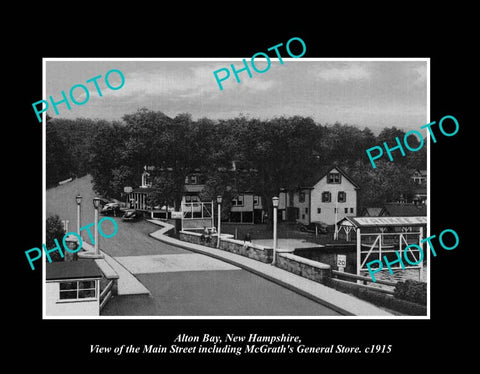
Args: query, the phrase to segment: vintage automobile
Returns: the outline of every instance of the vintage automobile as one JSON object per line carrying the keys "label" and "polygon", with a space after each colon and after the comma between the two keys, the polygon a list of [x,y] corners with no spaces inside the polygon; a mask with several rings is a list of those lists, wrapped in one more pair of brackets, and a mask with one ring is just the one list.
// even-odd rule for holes
{"label": "vintage automobile", "polygon": [[143,217],[143,213],[135,209],[127,209],[124,214],[122,218],[123,221],[137,221],[142,219]]}
{"label": "vintage automobile", "polygon": [[297,222],[297,227],[298,227],[300,231],[305,232],[314,233],[318,232],[318,234],[327,234],[328,232],[328,226],[326,223],[322,222],[312,222],[308,224],[304,224],[300,222]]}
{"label": "vintage automobile", "polygon": [[120,216],[121,214],[121,209],[119,204],[118,203],[114,203],[108,202],[110,203],[106,203],[102,208],[100,212],[103,215],[107,215]]}

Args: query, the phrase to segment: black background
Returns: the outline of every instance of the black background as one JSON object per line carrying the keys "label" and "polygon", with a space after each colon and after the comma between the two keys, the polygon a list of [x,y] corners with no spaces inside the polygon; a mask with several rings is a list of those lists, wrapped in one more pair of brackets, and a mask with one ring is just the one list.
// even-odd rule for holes
{"label": "black background", "polygon": [[[368,18],[354,12],[351,18],[344,16],[345,10],[333,12],[301,8],[298,16],[286,8],[281,18],[273,15],[255,18],[255,10],[240,5],[211,20],[202,17],[192,24],[182,12],[147,15],[149,9],[140,9],[141,18],[134,18],[129,9],[92,10],[75,19],[46,13],[42,16],[42,30],[12,37],[6,81],[12,78],[12,83],[3,86],[15,90],[4,110],[6,116],[4,145],[12,144],[13,148],[4,148],[4,162],[13,169],[3,171],[21,183],[4,185],[4,191],[18,198],[6,198],[9,207],[8,244],[4,250],[4,267],[13,273],[8,282],[13,297],[7,295],[3,306],[8,334],[9,350],[25,353],[19,365],[47,365],[50,371],[61,371],[60,361],[69,360],[72,367],[93,368],[99,363],[122,364],[126,361],[138,363],[155,361],[159,364],[173,359],[179,366],[186,362],[222,361],[225,366],[258,359],[279,365],[299,359],[322,372],[324,363],[333,363],[332,368],[341,368],[350,363],[358,367],[380,368],[386,362],[388,370],[405,364],[407,371],[413,366],[455,361],[466,354],[466,337],[473,333],[474,294],[472,276],[475,248],[467,242],[465,227],[474,228],[475,212],[475,151],[467,147],[467,138],[472,138],[473,121],[468,117],[473,108],[467,104],[475,75],[470,67],[473,36],[454,11],[442,17],[433,14],[421,15],[412,10],[394,22],[391,18],[396,9]],[[460,245],[453,251],[437,250],[438,256],[431,259],[431,320],[134,320],[42,320],[42,288],[40,271],[30,271],[23,251],[41,244],[42,237],[42,124],[38,123],[30,104],[42,98],[42,57],[249,57],[279,43],[284,43],[294,36],[302,38],[307,46],[305,57],[431,57],[431,121],[438,121],[445,115],[454,115],[460,123],[460,131],[453,137],[437,136],[438,143],[431,142],[431,234],[438,234],[446,228],[454,229],[460,236]],[[252,333],[267,335],[291,334],[300,336],[304,344],[317,346],[335,344],[367,346],[374,344],[392,344],[392,352],[387,355],[207,355],[94,355],[89,353],[91,343],[109,346],[155,344],[169,345],[179,333],[194,335],[235,333],[241,335]],[[318,14],[313,22],[304,18],[310,11]],[[161,366],[152,366],[158,371],[167,370]]]}

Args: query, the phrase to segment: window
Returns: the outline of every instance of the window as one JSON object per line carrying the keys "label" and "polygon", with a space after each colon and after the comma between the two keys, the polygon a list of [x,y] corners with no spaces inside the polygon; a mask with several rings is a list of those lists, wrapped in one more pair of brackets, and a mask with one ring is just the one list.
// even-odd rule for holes
{"label": "window", "polygon": [[299,202],[305,202],[305,194],[304,192],[300,192],[299,195]]}
{"label": "window", "polygon": [[80,281],[60,282],[59,300],[72,300],[92,298],[96,297],[96,283],[93,279],[93,281]]}
{"label": "window", "polygon": [[322,202],[331,202],[331,193],[328,191],[324,191],[322,194]]}
{"label": "window", "polygon": [[321,214],[321,208],[317,208],[317,214]]}
{"label": "window", "polygon": [[185,201],[186,203],[190,203],[199,202],[200,201],[198,196],[196,195],[185,195]]}
{"label": "window", "polygon": [[198,182],[198,176],[196,175],[188,175],[185,179],[185,184],[197,184]]}
{"label": "window", "polygon": [[308,214],[308,208],[305,208],[305,214]]}
{"label": "window", "polygon": [[244,204],[244,196],[242,195],[238,195],[238,196],[232,199],[232,206],[243,206]]}
{"label": "window", "polygon": [[150,174],[148,172],[144,172],[142,175],[142,187],[151,187],[152,185],[150,178]]}
{"label": "window", "polygon": [[305,220],[305,214],[302,214],[302,220]]}
{"label": "window", "polygon": [[327,178],[327,183],[332,184],[340,184],[341,182],[341,178],[340,173],[334,172],[330,172],[332,173],[328,173]]}
{"label": "window", "polygon": [[254,195],[253,200],[253,204],[257,206],[260,205],[260,200],[261,202],[260,196],[256,195]]}
{"label": "window", "polygon": [[347,212],[348,214],[348,208],[344,208],[345,215]]}
{"label": "window", "polygon": [[342,191],[339,191],[338,194],[338,202],[341,203],[342,203],[346,202],[346,192]]}
{"label": "window", "polygon": [[352,213],[354,213],[354,208],[350,208],[350,213],[354,214]]}

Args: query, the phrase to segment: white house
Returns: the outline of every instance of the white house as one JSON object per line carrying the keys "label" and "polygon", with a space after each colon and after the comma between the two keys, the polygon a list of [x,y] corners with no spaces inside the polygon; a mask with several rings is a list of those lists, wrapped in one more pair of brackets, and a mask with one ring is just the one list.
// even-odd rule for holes
{"label": "white house", "polygon": [[306,224],[313,222],[323,222],[329,225],[333,225],[341,219],[347,216],[354,216],[358,214],[357,209],[357,195],[358,185],[338,167],[334,167],[318,177],[314,178],[309,182],[310,186],[302,187],[295,191],[288,206],[294,207],[297,221]]}
{"label": "white house", "polygon": [[46,263],[46,281],[45,288],[46,316],[98,316],[100,313],[100,287],[99,283],[103,274],[93,259],[83,259],[76,261],[67,261]]}

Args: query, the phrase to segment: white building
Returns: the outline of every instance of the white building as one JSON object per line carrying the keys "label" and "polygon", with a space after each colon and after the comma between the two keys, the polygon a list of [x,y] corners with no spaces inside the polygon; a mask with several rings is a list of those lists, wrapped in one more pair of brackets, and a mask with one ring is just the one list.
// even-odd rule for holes
{"label": "white building", "polygon": [[[293,192],[288,192],[287,205],[287,215],[289,219],[295,218],[299,222],[306,224],[313,222],[322,222],[329,225],[333,225],[344,217],[357,215],[357,191],[360,187],[352,180],[338,167],[333,167],[323,174],[315,178],[308,182],[309,186],[302,187]],[[289,209],[294,212],[288,213]]]}
{"label": "white building", "polygon": [[67,261],[48,263],[46,265],[46,281],[45,288],[46,316],[98,316],[100,313],[100,286],[99,282],[103,275],[100,269],[93,259],[82,259],[77,261]]}

